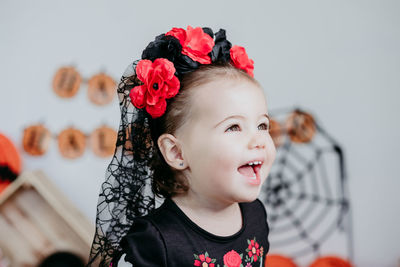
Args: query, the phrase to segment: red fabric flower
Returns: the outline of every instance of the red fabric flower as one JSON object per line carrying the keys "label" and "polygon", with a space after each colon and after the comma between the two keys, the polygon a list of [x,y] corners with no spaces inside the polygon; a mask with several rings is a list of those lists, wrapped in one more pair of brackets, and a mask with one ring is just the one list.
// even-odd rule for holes
{"label": "red fabric flower", "polygon": [[230,50],[231,61],[235,67],[245,70],[251,77],[254,77],[253,71],[254,69],[254,61],[248,57],[244,47],[239,46],[235,45]]}
{"label": "red fabric flower", "polygon": [[143,82],[143,85],[135,86],[130,92],[130,98],[135,107],[140,108],[146,107],[146,111],[154,118],[160,117],[166,110],[166,99],[173,97],[178,93],[180,86],[179,79],[174,75],[176,70],[172,62],[164,58],[156,58],[153,63],[149,60],[140,60],[136,67],[136,74],[139,80]]}
{"label": "red fabric flower", "polygon": [[259,256],[260,256],[260,251],[259,244],[253,240],[251,240],[247,250],[248,252],[249,257],[253,257],[253,259],[255,262],[257,261]]}
{"label": "red fabric flower", "polygon": [[174,28],[164,35],[171,35],[179,40],[182,47],[182,54],[185,54],[193,60],[198,62],[202,64],[211,64],[211,59],[209,55],[208,55],[212,50],[215,44],[213,38],[209,35],[205,33],[201,27],[192,28],[192,27],[188,25],[187,30],[180,28]]}
{"label": "red fabric flower", "polygon": [[242,261],[241,257],[236,251],[232,250],[228,252],[223,256],[223,258],[224,264],[228,267],[240,267]]}

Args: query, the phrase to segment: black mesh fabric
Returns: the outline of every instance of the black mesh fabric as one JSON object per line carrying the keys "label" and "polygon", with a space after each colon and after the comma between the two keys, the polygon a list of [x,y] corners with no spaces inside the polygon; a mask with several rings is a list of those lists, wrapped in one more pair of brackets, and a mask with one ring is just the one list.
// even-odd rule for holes
{"label": "black mesh fabric", "polygon": [[135,70],[138,60],[129,65],[122,77],[118,86],[118,94],[121,113],[121,118],[115,152],[106,172],[105,182],[101,186],[97,208],[96,225],[95,235],[91,249],[88,266],[110,266],[111,259],[120,257],[119,241],[128,231],[132,223],[133,218],[146,215],[147,213],[155,208],[155,197],[151,189],[151,171],[149,168],[153,146],[148,124],[149,116],[144,109],[137,109],[131,102],[129,95],[131,89],[141,83],[135,76]]}

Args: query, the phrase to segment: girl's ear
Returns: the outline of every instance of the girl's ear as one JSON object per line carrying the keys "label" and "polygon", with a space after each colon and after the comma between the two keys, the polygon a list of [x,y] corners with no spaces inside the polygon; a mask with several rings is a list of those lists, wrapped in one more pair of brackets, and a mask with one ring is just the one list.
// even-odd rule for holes
{"label": "girl's ear", "polygon": [[158,139],[158,145],[163,156],[168,165],[178,170],[182,170],[186,168],[186,163],[183,158],[182,151],[180,144],[178,140],[176,137],[170,134],[162,134]]}

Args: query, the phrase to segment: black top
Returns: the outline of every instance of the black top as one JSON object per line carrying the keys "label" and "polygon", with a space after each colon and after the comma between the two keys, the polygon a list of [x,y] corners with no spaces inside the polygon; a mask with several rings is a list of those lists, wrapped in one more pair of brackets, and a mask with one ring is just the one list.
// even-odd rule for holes
{"label": "black top", "polygon": [[230,236],[217,236],[201,228],[188,218],[180,208],[170,199],[166,199],[164,203],[151,214],[134,220],[133,225],[126,236],[122,239],[120,244],[125,255],[125,261],[132,263],[134,267],[151,266],[182,266],[237,267],[264,266],[265,257],[269,249],[268,235],[269,231],[266,219],[266,214],[264,206],[258,199],[250,203],[239,203],[242,215],[242,228],[236,233]]}

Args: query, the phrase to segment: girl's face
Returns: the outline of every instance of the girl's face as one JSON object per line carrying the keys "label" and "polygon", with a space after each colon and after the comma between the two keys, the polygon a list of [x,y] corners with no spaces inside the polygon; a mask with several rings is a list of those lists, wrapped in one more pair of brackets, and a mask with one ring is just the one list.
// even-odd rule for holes
{"label": "girl's face", "polygon": [[[265,97],[262,89],[249,81],[243,79],[230,81],[219,79],[210,83],[195,88],[191,97],[191,116],[189,121],[177,131],[176,135],[182,146],[182,155],[188,166],[184,173],[189,181],[190,191],[207,199],[225,203],[242,202],[250,202],[257,198],[262,185],[269,173],[275,157],[276,151],[268,129],[269,122]],[[252,166],[246,164],[251,162],[256,164]]]}

